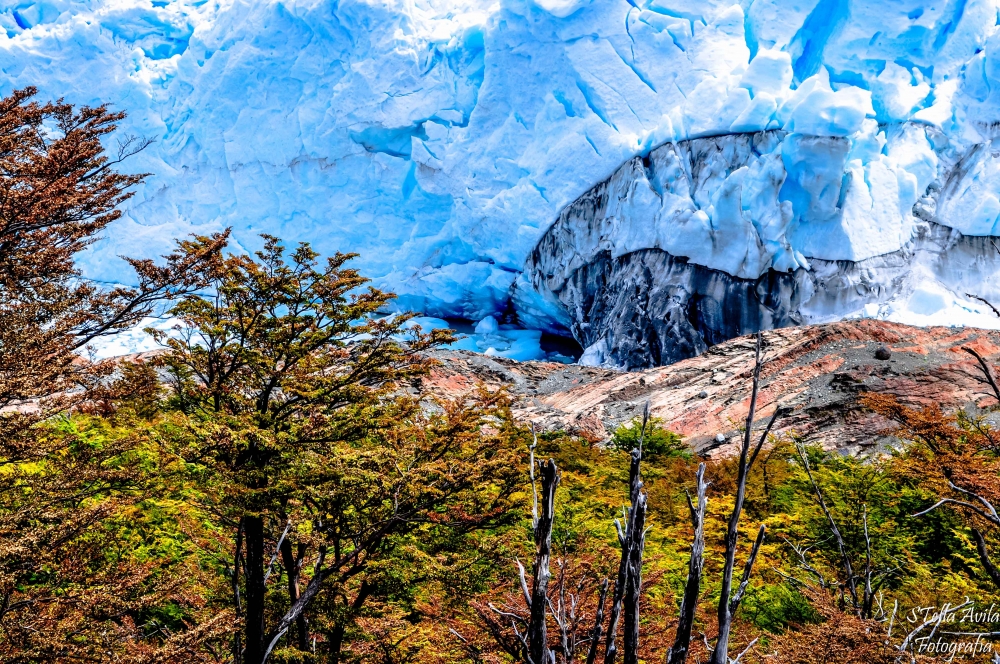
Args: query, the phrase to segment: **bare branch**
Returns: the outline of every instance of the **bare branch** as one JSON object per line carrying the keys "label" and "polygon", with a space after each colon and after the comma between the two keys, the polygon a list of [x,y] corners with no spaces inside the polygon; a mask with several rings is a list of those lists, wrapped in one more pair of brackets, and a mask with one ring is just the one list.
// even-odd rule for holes
{"label": "bare branch", "polygon": [[852,599],[853,605],[856,611],[860,610],[855,581],[855,577],[842,535],[830,511],[825,502],[822,492],[811,471],[807,453],[804,446],[800,441],[796,440],[795,447],[800,460],[816,495],[820,507],[826,517],[839,551],[846,578],[846,583]]}
{"label": "bare branch", "polygon": [[979,352],[968,346],[963,346],[962,349],[976,358],[985,376],[986,381],[992,389],[997,400],[1000,401],[1000,385],[998,385],[997,379],[992,368]]}
{"label": "bare branch", "polygon": [[739,664],[743,656],[747,654],[752,647],[756,644],[760,637],[755,637],[746,647],[743,651],[740,652],[738,656],[734,659],[730,660],[730,664]]}
{"label": "bare branch", "polygon": [[689,653],[691,633],[700,593],[700,584],[703,565],[704,547],[704,523],[707,504],[706,494],[708,484],[704,481],[705,463],[700,463],[696,476],[697,485],[696,489],[698,502],[697,508],[692,503],[690,494],[686,494],[694,532],[685,589],[681,604],[680,614],[676,636],[667,658],[668,664],[684,664]]}
{"label": "bare branch", "polygon": [[[732,585],[739,534],[739,525],[746,495],[746,486],[749,472],[751,445],[758,398],[760,389],[760,378],[764,361],[762,357],[762,334],[758,332],[755,338],[755,350],[751,394],[737,470],[737,486],[733,509],[728,520],[725,543],[725,559],[717,614],[719,631],[716,646],[711,655],[710,664],[728,664],[729,640],[732,628],[733,614],[731,610]],[[755,458],[763,441],[754,453]],[[773,421],[781,409],[777,409]]]}
{"label": "bare branch", "polygon": [[597,612],[595,616],[595,623],[591,635],[586,664],[594,664],[596,660],[597,652],[602,633],[604,610],[608,587],[608,580],[604,579],[601,584],[600,588]]}
{"label": "bare branch", "polygon": [[519,560],[515,560],[518,568],[520,585],[527,607],[530,611],[531,605],[531,596],[526,579],[525,573],[525,569]]}
{"label": "bare branch", "polygon": [[910,515],[913,517],[917,517],[922,516],[945,504],[954,504],[971,510],[989,521],[993,521],[993,518],[988,514],[975,505],[967,502],[949,498],[943,498],[930,507],[920,512]]}
{"label": "bare branch", "polygon": [[984,536],[978,529],[972,528],[972,533],[977,545],[977,552],[984,567],[987,573],[996,586],[1000,589],[1000,570],[992,561],[989,554]]}
{"label": "bare branch", "polygon": [[765,525],[761,524],[756,538],[745,566],[743,574],[739,585],[730,602],[729,611],[731,615],[735,615],[747,588],[754,564],[765,535]]}
{"label": "bare branch", "polygon": [[282,545],[291,527],[291,522],[289,520],[282,534],[279,539],[274,553],[271,558],[264,577],[264,581],[265,585],[271,574],[273,566],[279,554]]}
{"label": "bare branch", "polygon": [[[970,298],[981,302],[985,304],[992,310],[994,314],[1000,317],[1000,311],[990,302],[986,299],[980,296],[970,293],[966,293],[966,296]],[[994,248],[996,245],[994,242]]]}
{"label": "bare branch", "polygon": [[862,610],[862,618],[871,618],[873,596],[872,581],[872,571],[873,573],[872,561],[871,542],[869,532],[867,510],[866,503],[863,507],[863,529],[866,551],[866,556],[865,573],[864,577],[865,585],[863,593]]}

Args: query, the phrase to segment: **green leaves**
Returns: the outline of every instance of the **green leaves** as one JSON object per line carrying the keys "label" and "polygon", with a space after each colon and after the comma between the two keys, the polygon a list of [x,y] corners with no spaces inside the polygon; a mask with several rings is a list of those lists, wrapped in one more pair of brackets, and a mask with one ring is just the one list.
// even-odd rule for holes
{"label": "green leaves", "polygon": [[[421,585],[435,568],[470,564],[464,536],[508,524],[517,517],[510,504],[514,488],[522,483],[511,441],[517,437],[504,393],[479,392],[468,399],[431,404],[409,397],[405,389],[434,365],[424,352],[452,340],[449,331],[422,332],[408,329],[409,315],[381,315],[393,296],[377,290],[346,264],[354,255],[338,254],[323,262],[307,244],[288,252],[275,237],[264,236],[264,248],[253,256],[231,255],[207,266],[202,276],[209,290],[183,298],[170,312],[182,321],[173,334],[153,333],[170,350],[159,360],[169,374],[172,394],[167,403],[180,412],[155,423],[197,480],[206,513],[238,543],[235,608],[245,611],[246,621],[275,632],[268,637],[246,627],[246,659],[256,659],[274,636],[295,625],[299,647],[306,641],[304,615],[313,624],[329,624],[328,641],[338,648],[365,606],[413,595],[406,583]],[[414,577],[413,560],[436,561]],[[265,566],[275,547],[282,551],[279,561]],[[271,578],[284,578],[286,594],[281,593]],[[459,554],[459,560],[446,564],[437,559]]]}
{"label": "green leaves", "polygon": [[[661,418],[653,418],[649,420],[643,442],[643,454],[644,458],[652,459],[658,457],[678,457],[686,459],[692,458],[692,453],[684,442],[683,437],[666,429]],[[640,419],[636,419],[621,425],[612,433],[611,446],[619,450],[627,452],[638,447],[642,424]]]}

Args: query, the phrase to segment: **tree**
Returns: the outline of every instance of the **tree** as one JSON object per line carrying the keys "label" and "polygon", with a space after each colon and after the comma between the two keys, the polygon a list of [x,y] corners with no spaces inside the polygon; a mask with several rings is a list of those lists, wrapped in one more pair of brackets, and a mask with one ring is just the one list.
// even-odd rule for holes
{"label": "tree", "polygon": [[605,648],[605,664],[614,664],[617,651],[615,639],[617,632],[619,616],[624,607],[623,653],[625,664],[636,664],[639,656],[639,600],[641,592],[642,567],[645,542],[645,522],[647,510],[647,496],[643,489],[641,470],[644,438],[649,419],[650,404],[646,401],[637,444],[630,452],[629,483],[630,506],[625,512],[625,529],[616,519],[615,526],[622,551],[617,578],[615,582]]}
{"label": "tree", "polygon": [[718,608],[718,637],[710,660],[710,664],[729,664],[728,651],[733,619],[744,596],[757,555],[764,538],[765,526],[761,525],[745,565],[742,577],[734,593],[732,585],[740,522],[746,494],[747,481],[750,471],[762,448],[776,420],[783,411],[781,407],[776,408],[757,444],[751,449],[761,371],[763,366],[761,333],[757,332],[755,343],[755,354],[750,401],[738,463],[737,485],[734,506],[727,524],[721,590]]}
{"label": "tree", "polygon": [[[120,205],[132,196],[131,188],[146,176],[121,174],[115,167],[148,145],[147,141],[129,137],[120,143],[115,158],[106,156],[101,139],[115,131],[124,114],[111,112],[106,106],[79,108],[61,103],[43,105],[30,101],[35,89],[27,88],[0,101],[0,310],[5,322],[0,331],[0,408],[61,393],[75,386],[87,371],[77,360],[77,352],[98,337],[130,328],[152,312],[157,301],[189,292],[200,285],[193,267],[211,261],[225,240],[223,235],[183,242],[162,268],[149,260],[126,259],[135,270],[138,286],[103,289],[97,284],[82,278],[74,262],[78,253],[93,243],[104,229],[121,215]],[[23,427],[39,418],[5,418],[6,426]]]}
{"label": "tree", "polygon": [[112,372],[112,364],[83,362],[78,354],[91,340],[131,327],[153,311],[159,300],[190,292],[201,284],[193,269],[213,261],[224,236],[186,240],[162,267],[149,260],[130,260],[138,286],[107,289],[83,278],[76,266],[76,255],[95,241],[101,231],[121,215],[120,205],[132,195],[130,188],[145,176],[121,174],[116,167],[149,143],[136,137],[122,140],[115,155],[107,155],[102,144],[124,116],[103,106],[77,108],[60,102],[43,104],[31,101],[35,91],[29,87],[0,100],[0,318],[0,465],[6,477],[0,500],[0,651],[4,660],[52,661],[95,652],[120,652],[138,647],[143,635],[127,625],[128,617],[163,594],[144,584],[150,576],[89,554],[101,551],[102,527],[119,515],[121,507],[135,501],[136,475],[127,439],[89,450],[74,433],[52,427],[51,417],[91,398],[91,390]]}
{"label": "tree", "polygon": [[684,593],[682,599],[675,641],[668,653],[667,660],[668,664],[684,664],[689,653],[691,634],[697,610],[697,605],[700,598],[701,578],[704,561],[704,528],[707,503],[707,493],[708,483],[704,480],[705,464],[700,463],[696,476],[696,489],[697,505],[691,501],[690,494],[686,494],[687,501],[693,526],[693,536],[687,576]]}
{"label": "tree", "polygon": [[862,402],[866,407],[898,424],[900,434],[915,443],[907,459],[912,465],[910,471],[936,494],[937,501],[912,516],[924,516],[942,507],[950,507],[962,516],[975,542],[976,552],[983,569],[996,588],[1000,588],[1000,569],[991,552],[990,537],[1000,526],[996,505],[1000,503],[1000,461],[997,457],[1000,441],[990,427],[978,418],[944,414],[936,407],[927,407],[920,410],[907,407],[892,395],[869,394],[862,397]]}
{"label": "tree", "polygon": [[643,446],[643,454],[646,459],[654,459],[662,457],[679,457],[690,460],[692,453],[684,442],[683,437],[663,427],[662,418],[650,417],[644,432],[641,419],[637,419],[616,428],[612,435],[611,446],[621,451],[628,452],[638,447],[640,437],[644,437]]}
{"label": "tree", "polygon": [[[162,359],[172,378],[175,404],[188,418],[188,437],[178,442],[183,458],[205,469],[206,483],[217,499],[211,509],[233,533],[233,603],[245,629],[233,646],[234,660],[255,664],[266,661],[286,633],[293,629],[295,649],[306,650],[309,640],[308,613],[321,591],[333,595],[324,605],[335,608],[326,633],[329,662],[339,662],[347,628],[368,600],[385,591],[385,563],[395,548],[436,528],[464,534],[509,520],[507,501],[518,482],[510,439],[515,434],[504,395],[482,392],[465,402],[422,404],[405,390],[432,366],[425,352],[451,339],[450,332],[407,330],[410,316],[378,316],[392,296],[364,285],[367,280],[345,265],[354,255],[337,254],[321,264],[316,253],[303,243],[289,255],[276,237],[264,236],[264,248],[253,256],[231,255],[204,270],[208,293],[187,296],[171,310],[182,321],[172,334],[153,332],[170,350]],[[286,577],[285,601],[275,601],[266,588],[274,562],[280,562]]]}
{"label": "tree", "polygon": [[[603,625],[608,586],[607,578],[601,582],[593,626],[586,631],[582,597],[585,587],[589,590],[595,578],[585,573],[576,579],[576,590],[567,589],[567,568],[590,568],[591,560],[558,558],[559,574],[555,604],[549,592],[550,566],[555,508],[555,492],[561,478],[554,459],[536,464],[541,478],[541,512],[535,477],[536,463],[534,453],[539,441],[532,425],[533,443],[530,448],[529,472],[533,491],[532,528],[535,547],[532,584],[529,590],[523,565],[517,563],[524,607],[508,599],[499,608],[491,602],[476,607],[480,619],[494,640],[504,652],[529,664],[554,664],[557,660],[565,664],[572,664],[581,646],[587,644],[587,664],[596,662],[602,633],[606,634],[604,663],[613,664],[618,654],[616,639],[624,612],[622,654],[626,664],[639,662],[640,609],[647,500],[641,477],[644,435],[649,421],[649,403],[645,407],[636,445],[629,454],[629,491],[630,505],[623,513],[624,526],[615,518],[614,525],[621,550],[606,632]],[[558,630],[558,647],[550,647],[547,624],[550,614]],[[469,651],[469,641],[453,630]],[[506,629],[509,625],[515,637],[511,639]]]}
{"label": "tree", "polygon": [[[530,614],[525,641],[526,661],[533,663],[546,663],[553,657],[548,649],[546,615],[551,602],[548,596],[548,586],[551,575],[550,569],[551,541],[554,516],[555,491],[558,486],[560,478],[555,462],[551,459],[547,462],[539,464],[542,490],[540,512],[536,510],[533,514],[534,537],[536,548],[536,553],[532,571],[532,586],[529,594],[527,585],[523,580],[523,569],[521,579]],[[534,481],[534,469],[532,469],[532,478]]]}

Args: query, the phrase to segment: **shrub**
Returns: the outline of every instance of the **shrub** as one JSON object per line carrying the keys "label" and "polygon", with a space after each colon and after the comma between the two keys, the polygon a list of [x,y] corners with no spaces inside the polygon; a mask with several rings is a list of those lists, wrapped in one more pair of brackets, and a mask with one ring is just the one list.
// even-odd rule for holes
{"label": "shrub", "polygon": [[[663,426],[663,420],[659,418],[650,418],[647,425],[643,441],[643,447],[644,457],[648,459],[659,457],[678,457],[689,459],[693,456],[691,451],[684,442],[682,436],[667,429]],[[641,419],[637,418],[626,424],[619,425],[612,435],[610,447],[627,452],[638,446],[642,426]]]}

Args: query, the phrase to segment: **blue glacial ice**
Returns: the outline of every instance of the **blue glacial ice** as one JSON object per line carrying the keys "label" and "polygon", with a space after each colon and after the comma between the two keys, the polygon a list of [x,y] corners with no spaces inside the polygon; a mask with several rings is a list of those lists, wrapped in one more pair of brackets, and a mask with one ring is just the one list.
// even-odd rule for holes
{"label": "blue glacial ice", "polygon": [[[322,252],[359,251],[358,268],[399,295],[397,306],[432,317],[481,320],[501,314],[530,252],[564,207],[632,158],[668,141],[779,128],[788,133],[739,171],[703,188],[696,208],[679,227],[626,229],[615,252],[655,240],[691,261],[741,277],[809,265],[809,259],[858,260],[900,249],[914,232],[913,206],[941,173],[942,154],[966,154],[1000,135],[1000,0],[14,0],[0,4],[0,93],[34,84],[43,99],[60,97],[80,105],[106,102],[130,114],[120,134],[142,134],[157,142],[128,167],[153,174],[128,204],[124,218],[83,258],[88,276],[110,281],[128,280],[127,268],[117,255],[152,256],[166,252],[173,237],[233,227],[237,243],[248,250],[259,246],[258,233],[273,233],[290,241],[309,240]],[[939,220],[965,235],[1000,235],[1000,160],[980,161],[938,211]],[[932,274],[924,291],[909,293],[889,308],[899,320],[953,322],[955,307],[966,311],[961,295],[939,289]],[[553,326],[568,315],[541,293],[523,292],[516,299],[524,318]],[[668,183],[630,205],[663,208],[685,204]],[[477,348],[490,334],[469,337],[479,351],[531,345],[498,328],[502,342]]]}

